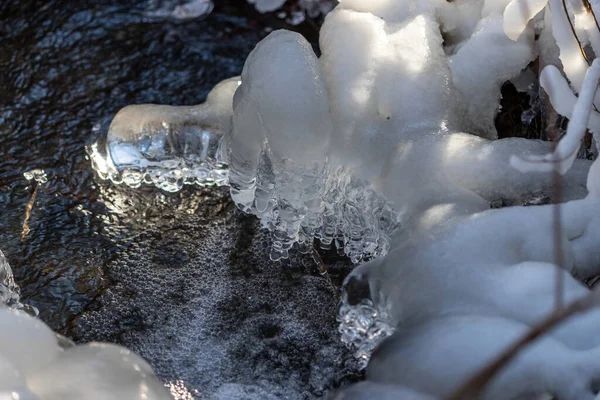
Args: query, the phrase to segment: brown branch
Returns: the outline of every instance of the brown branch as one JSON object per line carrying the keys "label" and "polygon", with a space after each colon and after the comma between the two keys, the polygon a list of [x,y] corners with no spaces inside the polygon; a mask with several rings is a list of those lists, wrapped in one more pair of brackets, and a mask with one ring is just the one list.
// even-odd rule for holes
{"label": "brown branch", "polygon": [[21,236],[21,240],[25,240],[30,232],[29,221],[34,204],[38,189],[39,185],[39,181],[35,181],[35,186],[31,197],[26,207],[25,214],[25,218],[23,224]]}
{"label": "brown branch", "polygon": [[566,2],[565,0],[562,0],[563,8],[568,21],[571,28],[572,33],[576,40],[578,44],[581,53],[588,65],[592,65],[588,59],[581,42],[578,37],[573,23],[571,20],[567,7]]}
{"label": "brown branch", "polygon": [[600,33],[600,26],[597,19],[594,11],[592,6],[591,5],[588,0],[583,0],[584,7],[585,7],[587,11],[591,13],[597,28]]}
{"label": "brown branch", "polygon": [[572,316],[578,313],[584,312],[598,305],[600,298],[598,291],[593,291],[579,300],[573,302],[560,310],[555,312],[535,326],[523,337],[508,348],[502,353],[491,363],[462,385],[447,400],[471,400],[478,399],[481,392],[489,381],[517,355],[523,348]]}
{"label": "brown branch", "polygon": [[340,295],[337,289],[333,283],[330,276],[329,276],[327,268],[320,255],[313,245],[310,246],[311,252],[313,259],[319,268],[320,274],[326,278],[339,301]]}

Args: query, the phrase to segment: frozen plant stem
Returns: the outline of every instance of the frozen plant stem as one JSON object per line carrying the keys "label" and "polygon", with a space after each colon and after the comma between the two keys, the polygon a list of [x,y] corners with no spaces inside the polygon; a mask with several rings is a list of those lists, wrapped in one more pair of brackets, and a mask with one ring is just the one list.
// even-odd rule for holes
{"label": "frozen plant stem", "polygon": [[25,241],[27,237],[30,232],[29,221],[31,214],[35,201],[37,193],[40,183],[36,180],[35,180],[33,192],[29,201],[26,207],[25,214],[25,218],[23,224],[21,236],[22,241]]}
{"label": "frozen plant stem", "polygon": [[341,300],[340,295],[338,291],[332,281],[328,273],[326,266],[317,250],[316,250],[314,246],[311,246],[311,252],[313,259],[316,263],[320,270],[320,274],[326,278],[338,300]]}

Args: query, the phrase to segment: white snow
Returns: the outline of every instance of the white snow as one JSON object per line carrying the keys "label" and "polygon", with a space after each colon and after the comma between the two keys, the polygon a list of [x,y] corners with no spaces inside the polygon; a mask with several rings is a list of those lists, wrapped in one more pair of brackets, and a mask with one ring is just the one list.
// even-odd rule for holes
{"label": "white snow", "polygon": [[36,400],[98,400],[102,399],[153,400],[165,400],[170,398],[165,388],[155,377],[150,366],[143,360],[131,352],[121,347],[111,344],[94,343],[79,345],[64,349],[59,347],[56,335],[43,322],[20,311],[0,308],[0,326],[2,326],[2,341],[0,341],[0,398]]}
{"label": "white snow", "polygon": [[525,29],[530,20],[532,20],[547,4],[548,0],[517,0],[509,3],[509,4],[504,11],[504,23],[503,25],[504,31],[509,38],[516,41]]}

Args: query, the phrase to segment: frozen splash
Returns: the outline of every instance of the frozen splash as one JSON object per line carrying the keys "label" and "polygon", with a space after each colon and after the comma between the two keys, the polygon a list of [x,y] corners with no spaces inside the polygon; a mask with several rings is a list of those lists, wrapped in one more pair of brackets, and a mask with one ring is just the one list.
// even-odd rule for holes
{"label": "frozen splash", "polygon": [[239,85],[239,78],[235,77],[219,83],[209,94],[205,103],[195,106],[186,106],[178,107],[148,104],[128,106],[119,111],[111,123],[105,141],[96,142],[87,149],[93,167],[101,178],[118,184],[123,183],[135,189],[143,184],[150,184],[169,192],[176,192],[182,189],[184,185],[208,186],[213,185],[225,185],[228,181],[227,167],[221,155],[220,142],[225,132],[230,129],[231,105],[233,94]]}

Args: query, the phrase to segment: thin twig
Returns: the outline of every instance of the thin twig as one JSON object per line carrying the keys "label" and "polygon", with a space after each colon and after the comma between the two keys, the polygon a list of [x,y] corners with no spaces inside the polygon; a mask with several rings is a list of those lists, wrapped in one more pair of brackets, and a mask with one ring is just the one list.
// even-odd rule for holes
{"label": "thin twig", "polygon": [[591,5],[588,0],[583,0],[584,8],[585,6],[586,10],[592,14],[594,21],[599,32],[600,32],[600,26],[597,19],[594,11],[592,6]]}
{"label": "thin twig", "polygon": [[578,37],[573,23],[571,20],[565,0],[562,0],[563,8],[564,8],[564,12],[571,28],[572,33],[578,44],[581,53],[588,65],[592,65],[588,59],[581,42],[580,41]]}
{"label": "thin twig", "polygon": [[578,313],[584,312],[598,305],[600,298],[597,291],[593,291],[579,300],[573,302],[560,310],[553,313],[531,329],[528,333],[502,353],[495,361],[491,363],[464,384],[447,399],[451,400],[470,400],[477,399],[488,382],[503,368],[526,346],[547,332],[560,324],[572,316]]}
{"label": "thin twig", "polygon": [[[588,66],[591,66],[591,63],[586,54],[582,44],[577,35],[576,30],[568,12],[566,1],[562,0],[563,9],[569,23],[572,33],[578,44],[581,53]],[[588,11],[592,10],[591,11],[593,17],[595,21],[597,27],[600,32],[600,26],[599,26],[592,8],[588,3],[589,8]],[[594,103],[593,106],[594,110],[598,112],[599,110]],[[584,0],[584,7],[587,8],[585,4],[586,0]]]}
{"label": "thin twig", "polygon": [[329,276],[327,268],[320,255],[313,245],[311,245],[311,253],[315,262],[318,266],[320,271],[320,274],[326,278],[339,301],[340,295],[337,289],[333,283],[330,276]]}
{"label": "thin twig", "polygon": [[21,236],[21,240],[25,240],[30,232],[29,221],[34,204],[38,189],[40,183],[36,179],[33,192],[31,197],[27,205],[25,212],[25,218],[23,224]]}

